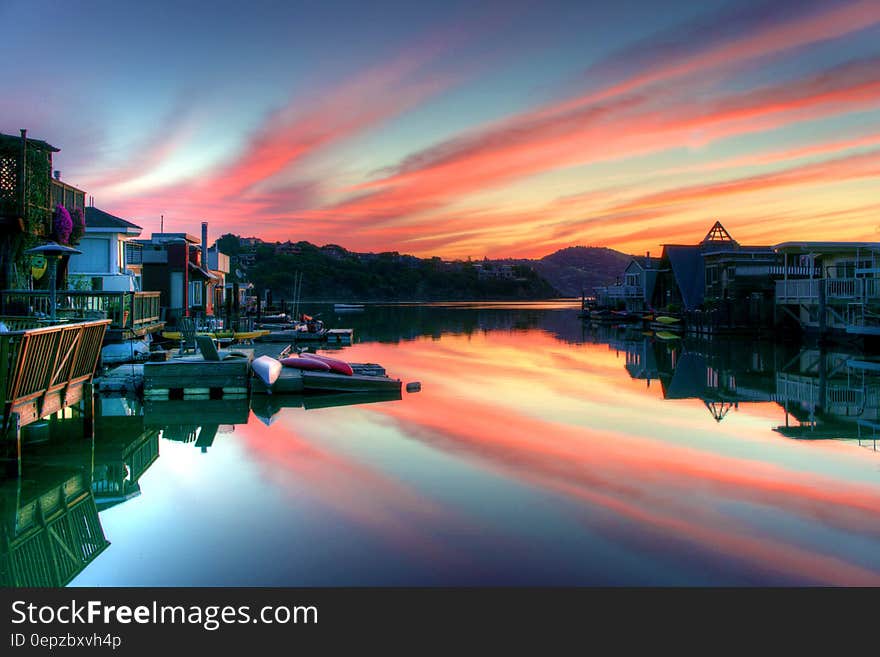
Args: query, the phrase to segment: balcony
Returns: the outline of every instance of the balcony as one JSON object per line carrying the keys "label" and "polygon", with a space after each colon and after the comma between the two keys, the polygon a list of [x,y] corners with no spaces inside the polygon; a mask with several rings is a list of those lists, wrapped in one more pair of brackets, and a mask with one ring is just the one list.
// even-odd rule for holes
{"label": "balcony", "polygon": [[[164,322],[160,321],[160,293],[152,291],[148,292],[109,292],[58,290],[56,300],[56,316],[60,319],[76,320],[103,319],[111,320],[109,330],[121,331],[127,334],[139,336],[161,330],[164,326]],[[5,290],[0,293],[0,306],[4,315],[50,315],[49,290]]]}
{"label": "balcony", "polygon": [[642,287],[629,285],[615,285],[604,288],[600,288],[605,296],[610,299],[635,298],[641,298],[643,295]]}
{"label": "balcony", "polygon": [[826,302],[863,302],[871,300],[880,300],[880,279],[874,278],[839,278],[817,279],[793,279],[776,281],[776,292],[775,296],[777,304],[818,304],[820,289],[824,289]]}

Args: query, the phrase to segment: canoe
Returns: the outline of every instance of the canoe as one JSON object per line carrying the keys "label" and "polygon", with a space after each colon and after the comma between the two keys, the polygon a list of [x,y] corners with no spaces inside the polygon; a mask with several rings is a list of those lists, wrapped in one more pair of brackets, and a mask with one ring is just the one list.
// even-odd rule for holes
{"label": "canoe", "polygon": [[662,324],[669,325],[676,324],[682,321],[678,318],[666,316],[658,316],[653,320]]}
{"label": "canoe", "polygon": [[284,367],[294,368],[300,370],[323,371],[327,372],[331,371],[331,366],[326,362],[316,359],[304,358],[296,356],[285,358],[280,361]]}
{"label": "canoe", "polygon": [[654,334],[656,337],[662,340],[674,340],[679,339],[682,337],[675,333],[670,332],[666,331],[660,331]]}
{"label": "canoe", "polygon": [[267,387],[260,378],[254,378],[252,387],[252,391],[255,395],[264,394],[271,392],[273,395],[295,393],[299,393],[303,391],[303,383],[301,370],[289,367],[282,367],[281,374],[271,387]]}
{"label": "canoe", "polygon": [[329,368],[330,371],[349,376],[354,374],[353,370],[350,364],[344,361],[330,357],[306,352],[300,354],[300,358],[317,361],[326,364]]}
{"label": "canoe", "polygon": [[303,369],[302,376],[304,389],[308,391],[313,390],[319,390],[349,392],[368,392],[388,390],[399,391],[403,385],[400,380],[387,377],[375,376],[353,375],[349,376],[330,372],[307,371]]}
{"label": "canoe", "polygon": [[280,361],[265,355],[255,358],[251,364],[252,369],[254,373],[267,387],[271,388],[281,375],[282,365]]}

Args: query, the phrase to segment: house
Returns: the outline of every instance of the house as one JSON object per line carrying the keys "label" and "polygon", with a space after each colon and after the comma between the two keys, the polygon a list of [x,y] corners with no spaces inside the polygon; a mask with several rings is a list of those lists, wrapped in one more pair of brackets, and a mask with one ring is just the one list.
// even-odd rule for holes
{"label": "house", "polygon": [[61,204],[72,214],[83,211],[85,204],[85,192],[60,180],[60,171],[53,177],[53,154],[60,150],[44,141],[28,138],[26,130],[21,130],[20,136],[0,134],[0,289],[30,288],[30,257],[23,254],[23,246],[29,237],[48,239],[52,236],[53,228],[52,222],[54,209]]}
{"label": "house", "polygon": [[781,278],[775,281],[775,302],[782,320],[791,320],[802,329],[820,334],[838,332],[856,335],[880,335],[880,243],[876,242],[788,242],[776,245],[773,250],[782,257]]}
{"label": "house", "polygon": [[643,256],[633,257],[624,271],[623,280],[612,286],[599,287],[595,290],[597,301],[600,306],[618,309],[625,309],[631,312],[641,312],[651,308],[653,296],[659,270],[661,258],[651,257],[650,252]]}
{"label": "house", "polygon": [[142,227],[93,206],[89,206],[85,208],[86,230],[77,247],[83,253],[71,257],[68,269],[70,282],[80,289],[86,289],[98,291],[137,291],[141,289],[140,284],[141,267],[140,260],[140,245],[130,246],[131,240],[140,236]]}
{"label": "house", "polygon": [[160,303],[165,312],[165,318],[168,323],[173,323],[182,316],[204,317],[213,314],[214,302],[211,291],[219,279],[202,265],[202,243],[199,238],[187,233],[153,233],[149,240],[136,240],[142,247],[142,280],[144,288],[161,292]]}
{"label": "house", "polygon": [[[710,332],[723,328],[764,328],[772,326],[773,308],[773,276],[777,273],[779,258],[772,246],[754,245],[742,245],[734,239],[721,223],[716,221],[701,242],[695,245],[664,245],[657,280],[652,299],[653,306],[673,312],[690,313],[691,325]],[[692,313],[706,313],[699,317]]]}

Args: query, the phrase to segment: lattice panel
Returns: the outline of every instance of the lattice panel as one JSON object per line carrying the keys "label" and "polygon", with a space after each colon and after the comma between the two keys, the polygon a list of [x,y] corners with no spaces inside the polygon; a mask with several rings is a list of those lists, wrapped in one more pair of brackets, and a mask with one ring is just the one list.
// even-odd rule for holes
{"label": "lattice panel", "polygon": [[0,156],[0,197],[14,199],[16,193],[18,177],[18,162],[15,158],[7,156]]}

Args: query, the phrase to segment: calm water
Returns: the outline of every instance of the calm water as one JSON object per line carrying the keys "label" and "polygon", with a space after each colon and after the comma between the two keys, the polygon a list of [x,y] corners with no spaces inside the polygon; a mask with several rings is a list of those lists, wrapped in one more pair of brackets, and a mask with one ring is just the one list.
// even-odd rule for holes
{"label": "calm water", "polygon": [[222,401],[194,412],[107,399],[93,451],[86,441],[34,443],[24,464],[24,482],[7,482],[4,521],[28,493],[79,468],[91,478],[108,547],[72,580],[73,586],[290,585],[638,584],[655,585],[764,584],[880,584],[880,455],[871,439],[880,420],[880,380],[851,364],[857,353],[764,343],[663,340],[613,328],[584,326],[571,304],[462,304],[454,306],[378,307],[336,318],[329,307],[313,309],[331,324],[354,327],[357,343],[340,353],[349,361],[382,363],[393,376],[422,383],[422,390],[397,400],[345,405],[339,399],[275,398],[252,409]]}

